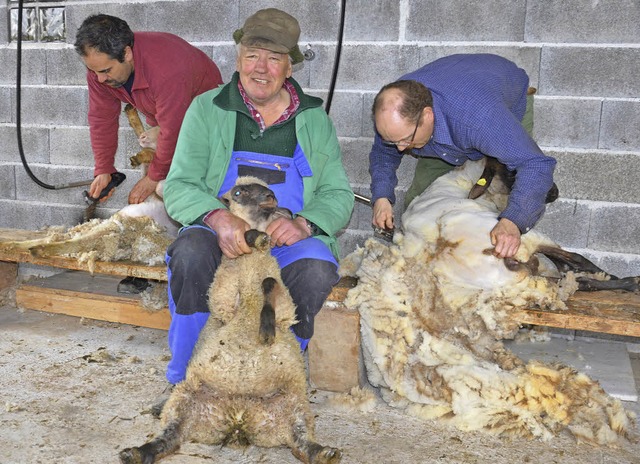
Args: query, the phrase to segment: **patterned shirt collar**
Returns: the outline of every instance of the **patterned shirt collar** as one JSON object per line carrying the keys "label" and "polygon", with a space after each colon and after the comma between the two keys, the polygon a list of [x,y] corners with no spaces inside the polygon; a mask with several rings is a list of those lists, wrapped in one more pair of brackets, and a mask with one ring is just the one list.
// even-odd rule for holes
{"label": "patterned shirt collar", "polygon": [[[296,112],[300,105],[300,99],[294,86],[286,79],[283,84],[283,88],[290,94],[290,104],[284,111],[279,118],[275,121],[273,125],[278,124],[287,120]],[[238,82],[238,88],[243,101],[247,107],[253,119],[258,123],[261,133],[267,128],[264,120],[258,111],[249,99],[239,79]]]}

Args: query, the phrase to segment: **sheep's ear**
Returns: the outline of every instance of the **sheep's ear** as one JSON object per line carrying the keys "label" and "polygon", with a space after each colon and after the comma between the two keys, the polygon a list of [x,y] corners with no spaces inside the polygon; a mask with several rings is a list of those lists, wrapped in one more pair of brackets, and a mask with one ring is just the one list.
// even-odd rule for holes
{"label": "sheep's ear", "polygon": [[293,219],[293,213],[287,208],[280,207],[276,207],[275,211],[274,216],[279,217],[284,217],[288,219]]}

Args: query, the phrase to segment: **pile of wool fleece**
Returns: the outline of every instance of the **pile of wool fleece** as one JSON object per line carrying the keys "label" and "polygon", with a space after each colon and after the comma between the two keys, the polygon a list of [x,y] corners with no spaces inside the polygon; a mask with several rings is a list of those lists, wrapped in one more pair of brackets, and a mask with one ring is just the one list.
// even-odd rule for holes
{"label": "pile of wool fleece", "polygon": [[[484,250],[492,248],[489,237],[504,199],[485,195],[476,200],[467,200],[467,193],[482,173],[482,163],[468,163],[440,178],[412,203],[402,218],[404,233],[397,233],[391,246],[371,239],[344,260],[342,273],[358,276],[359,284],[349,292],[345,304],[360,312],[363,350],[369,381],[378,388],[387,403],[424,418],[445,420],[463,430],[487,430],[496,433],[548,439],[564,429],[570,430],[577,439],[597,444],[613,445],[632,429],[633,419],[617,400],[606,394],[597,382],[567,366],[544,364],[535,360],[526,364],[504,347],[501,340],[514,337],[520,326],[508,316],[513,310],[536,307],[564,310],[564,302],[576,288],[571,276],[561,280],[531,275],[526,268],[514,272],[507,269],[502,261]],[[523,235],[517,259],[526,263],[539,245],[556,246],[550,239],[535,231]]]}

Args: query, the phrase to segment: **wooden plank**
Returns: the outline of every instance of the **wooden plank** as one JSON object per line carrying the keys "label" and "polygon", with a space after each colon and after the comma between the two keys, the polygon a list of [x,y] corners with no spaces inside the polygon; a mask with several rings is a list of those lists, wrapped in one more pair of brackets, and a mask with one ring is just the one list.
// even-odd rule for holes
{"label": "wooden plank", "polygon": [[611,291],[600,291],[598,292],[576,292],[567,302],[568,309],[564,311],[553,311],[534,309],[518,311],[513,313],[513,319],[523,324],[530,324],[574,330],[580,330],[629,336],[640,337],[640,296],[629,292]]}
{"label": "wooden plank", "polygon": [[0,242],[18,241],[29,240],[37,239],[46,237],[47,233],[44,231],[37,231],[20,229],[0,228]]}
{"label": "wooden plank", "polygon": [[[122,276],[131,276],[166,281],[167,279],[166,266],[150,266],[126,261],[108,262],[96,261],[94,267],[94,273]],[[42,258],[33,256],[28,253],[5,252],[0,252],[0,261],[20,263],[28,263],[32,264],[73,270],[90,271],[87,263],[80,263],[76,258],[54,257],[50,257]]]}
{"label": "wooden plank", "polygon": [[[567,301],[568,311],[547,311],[535,309],[517,311],[513,313],[513,319],[522,324],[531,324],[575,330],[583,330],[640,337],[640,295],[615,291],[603,291],[599,292],[577,292]],[[71,270],[90,271],[87,263],[79,263],[75,258],[55,257],[40,258],[32,256],[28,253],[18,253],[0,249],[0,272],[10,277],[0,277],[0,288],[11,284],[15,268],[12,263],[22,262]],[[95,262],[94,273],[115,276],[131,276],[163,281],[167,280],[166,266],[149,266],[129,262],[120,261],[116,262]],[[45,236],[46,232],[0,228],[0,242],[31,239]],[[327,301],[342,303],[346,297],[347,292],[357,284],[357,279],[344,277],[335,285]],[[108,316],[121,322],[120,316]],[[84,317],[91,317],[85,314],[78,314]]]}
{"label": "wooden plank", "polygon": [[0,261],[0,290],[2,290],[13,286],[16,282],[18,270],[18,265],[15,263],[4,262]]}
{"label": "wooden plank", "polygon": [[170,322],[170,315],[167,309],[159,311],[149,311],[142,307],[138,296],[119,294],[116,291],[118,279],[106,276],[99,276],[90,281],[91,276],[69,273],[73,276],[58,275],[43,279],[38,279],[21,285],[16,292],[16,300],[18,307],[22,308],[49,312],[106,321],[167,330]]}

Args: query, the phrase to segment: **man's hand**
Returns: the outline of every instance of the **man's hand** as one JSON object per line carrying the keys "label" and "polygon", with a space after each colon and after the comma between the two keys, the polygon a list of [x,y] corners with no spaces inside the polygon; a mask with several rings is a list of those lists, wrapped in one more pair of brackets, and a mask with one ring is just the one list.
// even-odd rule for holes
{"label": "man's hand", "polygon": [[521,234],[517,226],[511,221],[505,218],[501,218],[496,226],[492,230],[490,233],[491,242],[495,248],[494,255],[499,258],[509,258],[514,256],[518,251],[521,241]]}
{"label": "man's hand", "polygon": [[158,183],[159,182],[151,180],[147,175],[137,182],[130,192],[128,199],[128,204],[138,204],[144,202],[150,194],[151,195],[155,190]]}
{"label": "man's hand", "polygon": [[266,229],[266,233],[271,236],[271,245],[276,246],[291,245],[299,241],[307,238],[311,236],[311,232],[304,217],[299,216],[294,219],[283,218],[279,218],[270,223]]}
{"label": "man's hand", "polygon": [[241,255],[253,252],[244,238],[244,233],[251,228],[247,222],[226,210],[223,209],[216,212],[211,216],[205,220],[205,223],[216,232],[218,239],[218,243],[224,255],[229,258],[235,258]]}
{"label": "man's hand", "polygon": [[[111,174],[101,174],[95,177],[89,189],[89,195],[93,198],[97,198],[105,187],[108,185],[111,180]],[[106,201],[112,196],[115,189],[112,189],[105,197],[100,200],[101,203]]]}
{"label": "man's hand", "polygon": [[377,227],[384,229],[393,229],[394,227],[393,208],[390,202],[387,198],[380,198],[375,201],[373,207],[373,211],[372,224]]}

